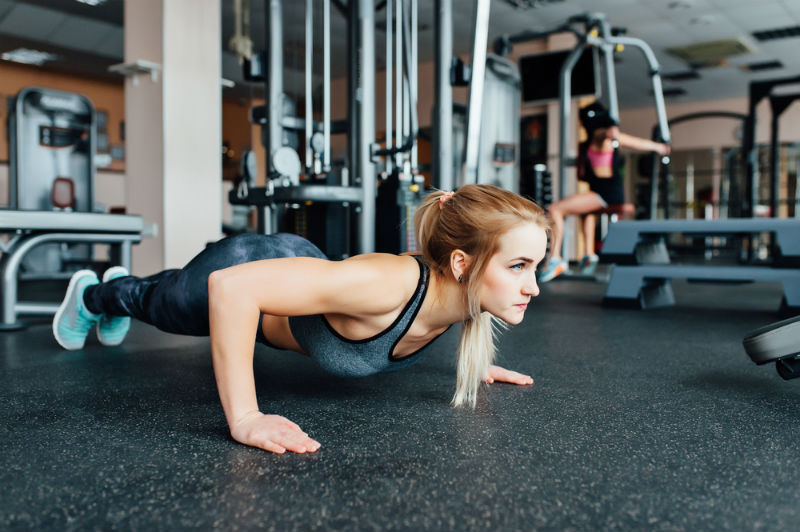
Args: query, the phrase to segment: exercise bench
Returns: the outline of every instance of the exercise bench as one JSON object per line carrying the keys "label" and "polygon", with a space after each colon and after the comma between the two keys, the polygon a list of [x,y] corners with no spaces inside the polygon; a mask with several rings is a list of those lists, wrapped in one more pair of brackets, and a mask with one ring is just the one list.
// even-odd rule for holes
{"label": "exercise bench", "polygon": [[29,211],[0,209],[0,233],[12,234],[8,242],[0,242],[0,331],[22,329],[25,325],[17,320],[18,314],[54,315],[59,303],[26,302],[18,301],[17,288],[19,268],[25,255],[38,245],[51,242],[106,243],[117,253],[121,265],[130,271],[132,245],[141,241],[145,229],[141,216],[95,213],[52,211]]}

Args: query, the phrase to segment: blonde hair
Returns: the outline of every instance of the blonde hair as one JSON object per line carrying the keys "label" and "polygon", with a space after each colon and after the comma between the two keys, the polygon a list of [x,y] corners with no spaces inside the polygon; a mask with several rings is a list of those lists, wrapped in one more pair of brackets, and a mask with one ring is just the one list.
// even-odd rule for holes
{"label": "blonde hair", "polygon": [[482,310],[478,292],[489,261],[498,250],[500,236],[522,223],[532,223],[549,232],[551,223],[544,210],[533,202],[509,191],[490,185],[465,185],[454,193],[441,191],[433,192],[425,198],[415,214],[415,230],[423,259],[434,274],[444,279],[450,274],[450,255],[455,250],[461,250],[472,257],[461,283],[465,305],[468,310],[468,317],[463,323],[458,349],[457,382],[452,404],[458,406],[467,404],[475,407],[478,388],[495,356],[495,339],[497,327],[505,324]]}

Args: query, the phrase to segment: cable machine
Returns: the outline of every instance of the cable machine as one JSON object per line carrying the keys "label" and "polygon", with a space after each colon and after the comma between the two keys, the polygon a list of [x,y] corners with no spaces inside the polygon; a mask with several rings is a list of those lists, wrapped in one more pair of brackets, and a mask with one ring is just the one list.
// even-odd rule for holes
{"label": "cable machine", "polygon": [[[568,143],[572,125],[570,103],[572,96],[571,84],[573,70],[585,48],[589,46],[599,49],[602,60],[608,107],[610,115],[618,121],[619,113],[614,62],[615,50],[628,46],[641,50],[648,64],[658,121],[658,142],[670,143],[670,139],[660,75],[660,66],[651,48],[643,40],[622,35],[624,30],[611,27],[602,13],[585,13],[568,18],[567,22],[551,30],[523,32],[512,36],[505,35],[498,38],[493,45],[496,52],[505,55],[511,52],[513,44],[542,39],[554,34],[568,32],[573,33],[579,41],[565,59],[560,72],[559,83],[559,188],[558,193],[560,198],[568,197],[567,166],[575,166],[577,160],[568,153]],[[565,232],[564,251],[568,248],[574,231]]]}

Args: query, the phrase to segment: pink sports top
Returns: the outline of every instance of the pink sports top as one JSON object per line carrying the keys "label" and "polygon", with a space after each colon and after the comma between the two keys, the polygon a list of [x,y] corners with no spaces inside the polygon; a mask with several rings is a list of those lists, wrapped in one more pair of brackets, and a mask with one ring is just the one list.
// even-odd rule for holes
{"label": "pink sports top", "polygon": [[612,167],[614,150],[606,151],[598,151],[589,146],[587,149],[587,157],[591,166],[594,168],[605,167]]}

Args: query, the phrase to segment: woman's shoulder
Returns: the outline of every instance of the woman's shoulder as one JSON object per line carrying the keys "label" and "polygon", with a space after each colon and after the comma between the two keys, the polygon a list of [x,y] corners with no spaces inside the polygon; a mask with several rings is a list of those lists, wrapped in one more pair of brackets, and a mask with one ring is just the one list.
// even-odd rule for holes
{"label": "woman's shoulder", "polygon": [[411,256],[405,255],[403,256],[385,253],[368,253],[351,257],[340,262],[341,266],[347,268],[359,281],[359,285],[364,294],[372,297],[379,295],[384,304],[389,307],[404,305],[417,287],[421,274],[418,260]]}
{"label": "woman's shoulder", "polygon": [[371,281],[388,282],[393,285],[400,284],[411,284],[416,285],[420,274],[419,263],[412,255],[398,255],[386,253],[368,253],[351,257],[341,261],[342,265],[351,268],[359,273],[364,281]]}

